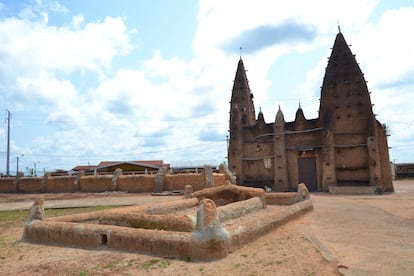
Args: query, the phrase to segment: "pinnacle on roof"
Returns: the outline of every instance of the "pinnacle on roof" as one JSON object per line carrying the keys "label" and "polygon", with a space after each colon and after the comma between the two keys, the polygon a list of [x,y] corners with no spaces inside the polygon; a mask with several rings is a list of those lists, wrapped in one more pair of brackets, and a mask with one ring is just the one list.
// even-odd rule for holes
{"label": "pinnacle on roof", "polygon": [[343,34],[338,31],[327,66],[323,85],[335,85],[339,83],[344,83],[352,81],[360,80],[364,80],[363,75],[356,60],[344,38]]}
{"label": "pinnacle on roof", "polygon": [[240,57],[240,59],[238,63],[236,74],[234,82],[235,89],[237,84],[238,89],[239,88],[248,88],[248,82],[244,65],[243,61]]}
{"label": "pinnacle on roof", "polygon": [[265,122],[263,113],[262,112],[261,107],[260,107],[258,116],[258,120],[256,121],[261,122],[265,123],[263,122]]}
{"label": "pinnacle on roof", "polygon": [[302,109],[300,105],[299,106],[299,107],[296,113],[295,117],[295,121],[300,121],[298,120],[304,121],[306,120]]}
{"label": "pinnacle on roof", "polygon": [[275,122],[277,124],[283,123],[285,122],[284,120],[284,116],[280,106],[279,104],[279,108],[276,115]]}

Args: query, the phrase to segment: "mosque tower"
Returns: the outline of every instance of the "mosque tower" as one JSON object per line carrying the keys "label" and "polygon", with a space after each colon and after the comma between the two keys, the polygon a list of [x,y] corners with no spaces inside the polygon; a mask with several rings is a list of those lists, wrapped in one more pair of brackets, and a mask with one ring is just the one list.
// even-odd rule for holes
{"label": "mosque tower", "polygon": [[299,183],[304,182],[310,191],[353,190],[368,191],[393,191],[386,130],[373,113],[369,90],[363,74],[342,33],[338,31],[326,69],[322,85],[318,118],[306,119],[300,104],[293,122],[286,122],[279,106],[274,123],[266,123],[262,111],[256,120],[252,94],[250,89],[242,59],[239,59],[230,102],[230,136],[228,152],[229,169],[236,175],[238,184],[269,189],[276,191],[295,191]]}
{"label": "mosque tower", "polygon": [[242,59],[240,58],[238,65],[233,86],[230,104],[230,137],[228,153],[228,158],[229,168],[236,176],[241,183],[243,183],[242,161],[243,153],[243,127],[253,125],[255,124],[255,111],[253,101],[253,96],[251,93],[244,66]]}

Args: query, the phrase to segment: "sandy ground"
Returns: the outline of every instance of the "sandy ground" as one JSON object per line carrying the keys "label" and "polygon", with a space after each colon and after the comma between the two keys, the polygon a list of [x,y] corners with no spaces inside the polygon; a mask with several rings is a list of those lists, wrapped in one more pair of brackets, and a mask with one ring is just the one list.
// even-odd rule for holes
{"label": "sandy ground", "polygon": [[[86,250],[25,243],[20,241],[24,224],[20,221],[11,223],[0,221],[0,275],[341,275],[414,275],[414,181],[395,181],[396,193],[379,196],[342,196],[317,193],[311,196],[314,203],[314,211],[259,238],[221,260],[210,262],[193,262],[189,260],[166,259],[152,256],[106,250]],[[56,207],[63,207],[58,204],[98,205],[133,204],[141,204],[156,200],[161,201],[176,199],[178,197],[153,197],[149,195],[109,194],[64,194],[46,195],[46,207],[48,202]],[[0,194],[0,210],[15,209],[24,209],[23,203],[29,206],[38,195],[8,195]]]}

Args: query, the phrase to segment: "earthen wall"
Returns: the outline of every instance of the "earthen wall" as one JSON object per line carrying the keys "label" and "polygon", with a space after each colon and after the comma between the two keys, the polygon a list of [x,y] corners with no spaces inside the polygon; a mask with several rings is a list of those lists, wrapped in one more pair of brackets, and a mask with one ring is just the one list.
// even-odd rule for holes
{"label": "earthen wall", "polygon": [[141,175],[137,176],[131,175],[123,175],[119,177],[118,182],[118,190],[121,191],[125,191],[135,193],[149,193],[153,191],[153,188],[155,175]]}
{"label": "earthen wall", "polygon": [[[79,191],[75,186],[75,182],[76,176],[49,176],[45,182],[44,190],[42,190],[42,177],[27,177],[19,179],[18,188],[18,192],[23,193],[40,193],[44,192],[53,193],[84,192],[102,192],[114,190],[112,186],[112,175],[97,175],[95,176],[81,176],[79,183]],[[117,181],[116,190],[134,193],[149,193],[153,192],[154,182],[155,175],[120,175]],[[167,174],[165,177],[164,191],[183,190],[186,185],[191,185],[195,191],[205,188],[205,179],[203,174],[177,174],[173,175]],[[10,178],[0,178],[0,193],[12,193],[16,192],[15,182],[16,178],[8,177]],[[226,184],[225,174],[213,173],[215,187]]]}
{"label": "earthen wall", "polygon": [[73,192],[74,188],[74,184],[75,176],[57,176],[53,177],[48,177],[46,184],[46,192],[51,193],[64,193]]}
{"label": "earthen wall", "polygon": [[32,177],[30,178],[21,178],[19,181],[19,192],[22,193],[41,193],[42,189],[42,178],[40,177]]}
{"label": "earthen wall", "polygon": [[200,190],[204,188],[205,188],[205,186],[204,179],[202,174],[178,174],[168,175],[168,173],[165,177],[164,190],[168,191],[179,190],[183,190],[186,185],[190,185],[192,186],[194,191]]}
{"label": "earthen wall", "polygon": [[111,189],[112,176],[85,176],[80,178],[80,192],[101,192],[110,191]]}
{"label": "earthen wall", "polygon": [[7,178],[0,178],[0,193],[13,193],[15,192],[15,188],[14,183],[15,178],[11,178],[9,177]]}

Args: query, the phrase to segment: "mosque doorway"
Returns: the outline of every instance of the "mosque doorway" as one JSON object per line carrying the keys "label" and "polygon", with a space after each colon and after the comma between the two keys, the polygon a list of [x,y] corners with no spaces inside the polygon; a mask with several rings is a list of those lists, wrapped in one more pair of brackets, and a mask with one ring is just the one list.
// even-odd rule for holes
{"label": "mosque doorway", "polygon": [[317,179],[316,164],[316,158],[314,157],[308,157],[304,158],[298,158],[298,167],[299,183],[304,183],[310,192],[313,192],[318,191]]}

